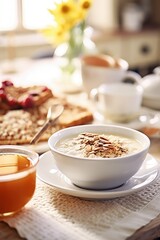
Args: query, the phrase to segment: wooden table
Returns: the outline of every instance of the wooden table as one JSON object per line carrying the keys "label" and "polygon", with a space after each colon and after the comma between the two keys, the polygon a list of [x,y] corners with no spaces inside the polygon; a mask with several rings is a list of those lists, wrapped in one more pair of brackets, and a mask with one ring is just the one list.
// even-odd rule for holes
{"label": "wooden table", "polygon": [[[157,217],[150,222],[150,223],[143,227],[137,230],[133,235],[126,239],[127,240],[156,240],[160,239],[160,213]],[[0,239],[3,240],[24,240],[24,238],[21,238],[18,234],[16,230],[9,227],[6,223],[2,222],[0,222]]]}

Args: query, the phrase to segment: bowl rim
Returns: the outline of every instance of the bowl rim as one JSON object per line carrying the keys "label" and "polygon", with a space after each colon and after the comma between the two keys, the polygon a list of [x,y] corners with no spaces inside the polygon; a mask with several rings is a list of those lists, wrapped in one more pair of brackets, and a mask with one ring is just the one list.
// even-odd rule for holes
{"label": "bowl rim", "polygon": [[[140,153],[149,149],[150,145],[150,140],[144,133],[140,132],[137,130],[127,127],[117,125],[103,124],[85,124],[87,125],[82,125],[74,126],[63,129],[60,130],[52,134],[48,140],[48,145],[51,151],[53,151],[58,154],[62,156],[68,157],[76,159],[79,159],[87,161],[111,161],[115,160],[114,161],[122,159],[129,158],[135,156]],[[55,138],[56,140],[57,136],[64,132],[70,131],[70,129],[73,130],[78,128],[79,129],[86,128],[86,133],[88,127],[93,127],[96,129],[98,126],[108,128],[106,127],[117,129],[123,129],[123,130],[132,132],[138,134],[144,138],[146,142],[145,146],[142,147],[141,150],[131,154],[113,158],[95,158],[79,157],[67,154],[60,151],[55,147],[58,141],[61,141],[59,140],[64,138],[62,137],[56,141],[55,139],[54,147],[52,144],[52,139]],[[78,134],[81,132],[77,133]],[[68,136],[70,135],[69,133]],[[73,135],[75,134],[70,134]]]}
{"label": "bowl rim", "polygon": [[[33,158],[29,157],[27,158],[31,159],[32,164],[29,167],[14,173],[4,174],[5,175],[0,175],[0,182],[2,181],[6,181],[21,178],[25,175],[26,171],[28,173],[32,172],[35,168],[39,161],[39,154],[31,150],[26,147],[14,145],[1,145],[0,148],[0,155],[7,154],[16,154],[18,155],[27,156],[27,152],[28,153],[33,156]],[[12,150],[6,152],[2,150],[4,150]]]}

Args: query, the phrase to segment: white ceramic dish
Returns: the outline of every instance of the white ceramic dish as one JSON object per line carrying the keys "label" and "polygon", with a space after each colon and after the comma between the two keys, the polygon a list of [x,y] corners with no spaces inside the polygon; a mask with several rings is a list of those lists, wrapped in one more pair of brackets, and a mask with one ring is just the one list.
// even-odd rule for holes
{"label": "white ceramic dish", "polygon": [[40,156],[40,159],[37,168],[37,175],[39,179],[51,187],[55,188],[58,191],[65,194],[86,199],[111,199],[119,197],[121,197],[134,193],[141,190],[146,187],[153,182],[157,178],[159,171],[159,165],[155,158],[152,155],[148,154],[146,158],[138,172],[125,184],[120,187],[110,190],[98,190],[100,191],[82,189],[72,184],[70,180],[67,178],[58,170],[52,154],[49,150],[48,152],[47,152]]}
{"label": "white ceramic dish", "polygon": [[160,96],[158,97],[153,98],[155,97],[146,97],[144,96],[142,101],[143,105],[156,110],[160,110]]}
{"label": "white ceramic dish", "polygon": [[96,110],[102,112],[102,113],[106,118],[111,119],[111,121],[119,122],[123,122],[131,121],[136,117],[140,110],[142,101],[143,93],[143,87],[138,84],[134,84],[119,82],[121,83],[107,84],[103,84],[101,85],[97,88],[92,90],[90,94],[90,97],[92,104]]}
{"label": "white ceramic dish", "polygon": [[159,66],[157,67],[152,71],[156,74],[159,74],[160,76],[160,66]]}
{"label": "white ceramic dish", "polygon": [[124,123],[120,123],[112,122],[108,119],[105,118],[100,112],[96,111],[94,113],[94,123],[97,124],[107,124],[118,125],[131,128],[138,130],[139,130],[144,127],[155,126],[155,124],[160,126],[160,113],[159,113],[156,111],[152,110],[148,108],[143,107],[140,109],[140,113],[139,116],[135,119],[129,122]]}
{"label": "white ceramic dish", "polygon": [[[130,178],[138,171],[142,164],[145,158],[148,151],[150,145],[150,141],[148,137],[138,131],[132,129],[119,126],[107,125],[101,125],[89,124],[87,125],[77,126],[64,129],[58,131],[51,136],[47,142],[56,162],[56,164],[60,171],[66,176],[76,185],[83,188],[90,189],[108,189],[120,186],[124,183]],[[133,149],[128,153],[126,154],[108,158],[109,157],[100,157],[96,156],[93,158],[78,156],[79,150],[76,150],[76,146],[74,142],[74,149],[75,149],[73,154],[68,154],[63,151],[58,147],[57,143],[62,142],[67,138],[74,136],[72,135],[77,136],[82,133],[95,133],[113,136],[115,135],[126,139],[121,140],[123,143],[128,142],[127,148],[129,147]],[[101,140],[94,140],[92,141],[93,137],[86,137],[93,142],[88,145],[89,147],[92,143],[92,150],[101,144]],[[114,151],[118,146],[116,143],[116,148],[112,142],[111,147]],[[122,148],[125,152],[125,146],[121,145]],[[94,147],[94,142],[97,142],[95,146]],[[108,150],[110,145],[107,145]],[[100,149],[104,152],[104,149]],[[132,139],[132,143],[131,140],[128,139]]]}
{"label": "white ceramic dish", "polygon": [[115,59],[108,55],[102,54],[91,55],[89,54],[81,58],[81,68],[82,84],[84,89],[89,96],[91,89],[96,88],[102,84],[107,83],[117,83],[123,81],[127,79],[132,79],[132,81],[136,82],[140,82],[141,78],[141,76],[137,73],[133,71],[127,71],[129,66],[127,62],[123,59],[119,58],[120,59]]}
{"label": "white ceramic dish", "polygon": [[141,84],[144,90],[143,97],[143,102],[142,100],[143,105],[151,108],[159,110],[160,108],[160,75],[158,74],[152,74],[145,76],[142,80]]}

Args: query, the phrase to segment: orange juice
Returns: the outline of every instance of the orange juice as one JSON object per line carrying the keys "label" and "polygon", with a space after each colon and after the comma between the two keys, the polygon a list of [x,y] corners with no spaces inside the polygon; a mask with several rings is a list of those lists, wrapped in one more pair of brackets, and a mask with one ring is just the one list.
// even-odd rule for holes
{"label": "orange juice", "polygon": [[0,216],[6,216],[18,211],[32,198],[35,189],[36,177],[36,172],[31,160],[26,156],[21,155],[12,153],[7,153],[5,154],[0,154]]}

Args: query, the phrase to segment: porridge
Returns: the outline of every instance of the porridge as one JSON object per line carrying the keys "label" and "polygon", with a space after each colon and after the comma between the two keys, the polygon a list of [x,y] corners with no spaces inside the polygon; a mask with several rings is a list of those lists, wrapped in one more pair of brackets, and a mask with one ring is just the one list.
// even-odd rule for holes
{"label": "porridge", "polygon": [[66,154],[78,157],[97,158],[111,158],[118,157],[131,154],[137,152],[142,147],[141,143],[133,139],[121,136],[114,135],[110,135],[94,133],[84,132],[86,133],[82,133],[77,136],[72,136],[68,138],[62,140],[58,142],[56,147],[57,147],[59,151]]}

